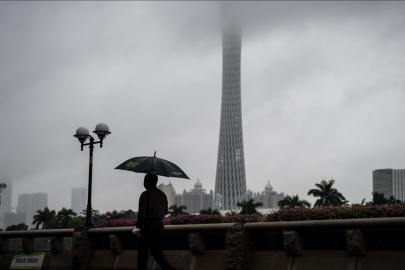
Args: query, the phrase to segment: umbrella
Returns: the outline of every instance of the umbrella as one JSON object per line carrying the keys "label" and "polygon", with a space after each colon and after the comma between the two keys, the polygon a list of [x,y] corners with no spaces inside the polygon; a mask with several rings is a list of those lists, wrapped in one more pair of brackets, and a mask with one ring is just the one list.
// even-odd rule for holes
{"label": "umbrella", "polygon": [[153,157],[147,156],[136,157],[129,159],[121,164],[114,169],[117,169],[131,171],[138,173],[142,173],[151,174],[169,177],[173,177],[189,179],[189,178],[178,166],[173,163],[163,159],[156,157],[156,150]]}

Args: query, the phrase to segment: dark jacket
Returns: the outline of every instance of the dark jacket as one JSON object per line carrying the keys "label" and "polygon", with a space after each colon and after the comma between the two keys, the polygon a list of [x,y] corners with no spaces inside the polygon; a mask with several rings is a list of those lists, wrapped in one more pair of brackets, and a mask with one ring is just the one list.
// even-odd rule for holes
{"label": "dark jacket", "polygon": [[168,212],[168,203],[166,195],[159,189],[156,187],[148,189],[141,194],[139,201],[139,205],[138,216],[136,226],[139,227],[143,227],[144,225],[145,219],[158,219],[163,220],[165,216]]}

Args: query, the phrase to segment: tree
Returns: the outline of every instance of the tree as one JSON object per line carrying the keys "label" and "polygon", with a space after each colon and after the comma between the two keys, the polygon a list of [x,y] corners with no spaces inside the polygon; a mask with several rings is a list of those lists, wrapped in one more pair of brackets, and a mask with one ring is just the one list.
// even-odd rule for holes
{"label": "tree", "polygon": [[311,203],[305,200],[301,200],[299,199],[299,195],[292,196],[287,195],[286,197],[278,202],[278,206],[281,208],[287,208],[306,207],[311,207]]}
{"label": "tree", "polygon": [[346,199],[337,189],[333,188],[332,187],[335,181],[335,180],[332,179],[327,182],[324,180],[321,181],[321,183],[316,183],[315,186],[319,188],[317,189],[310,189],[307,195],[312,195],[315,197],[319,197],[315,203],[314,206],[335,206],[342,205],[346,203],[347,203]]}
{"label": "tree", "polygon": [[393,196],[391,196],[387,199],[384,195],[383,193],[373,192],[372,191],[373,198],[374,199],[366,204],[375,205],[393,204],[401,204],[402,202],[402,201],[397,199]]}
{"label": "tree", "polygon": [[85,217],[81,216],[76,216],[72,218],[72,220],[69,225],[70,225],[71,228],[74,228],[79,227],[83,225],[85,221]]}
{"label": "tree", "polygon": [[210,206],[208,209],[204,209],[200,210],[200,214],[215,215],[221,215],[219,211],[215,209],[213,210]]}
{"label": "tree", "polygon": [[[94,210],[96,209],[91,208],[91,213],[92,219],[96,226],[97,226],[102,223],[106,221],[107,219],[107,218],[106,214],[100,214],[99,210]],[[84,216],[88,215],[87,214],[87,209],[84,209],[80,214]],[[76,224],[78,223],[79,218],[75,219],[73,223]],[[84,222],[85,218],[84,220],[83,218],[83,224]]]}
{"label": "tree", "polygon": [[58,212],[56,217],[58,222],[59,223],[61,228],[67,228],[69,227],[69,223],[73,220],[73,217],[77,216],[77,213],[75,212],[71,209],[66,209],[65,207],[61,208],[63,209]]}
{"label": "tree", "polygon": [[124,217],[128,219],[136,219],[138,215],[138,212],[134,211],[130,209],[125,211],[124,212]]}
{"label": "tree", "polygon": [[56,215],[55,210],[49,210],[48,206],[47,208],[46,206],[45,209],[43,211],[39,210],[37,210],[37,215],[34,215],[33,217],[34,219],[32,223],[34,225],[36,225],[36,228],[37,230],[42,223],[42,229],[48,229],[50,224],[52,220],[56,219]]}
{"label": "tree", "polygon": [[181,215],[188,214],[188,213],[184,211],[182,211],[187,209],[187,207],[183,205],[177,206],[178,205],[173,205],[169,207],[169,211],[167,212],[171,215],[168,217],[174,217],[178,215]]}
{"label": "tree", "polygon": [[385,197],[383,193],[373,192],[372,193],[373,197],[371,205],[382,205],[387,204],[388,200]]}
{"label": "tree", "polygon": [[264,205],[260,202],[254,203],[254,199],[249,199],[248,201],[244,200],[245,201],[239,202],[238,201],[237,206],[242,208],[242,211],[241,209],[240,214],[253,214],[257,213],[256,207],[262,206]]}
{"label": "tree", "polygon": [[115,210],[114,210],[111,212],[109,211],[105,214],[107,218],[107,220],[121,219],[125,217],[125,215],[124,211],[121,211],[119,212]]}
{"label": "tree", "polygon": [[[91,208],[91,213],[93,217],[96,216],[100,215],[99,210],[94,210],[96,209]],[[81,211],[80,214],[81,215],[86,216],[87,214],[87,209],[85,209]]]}
{"label": "tree", "polygon": [[231,210],[231,211],[226,213],[225,216],[233,216],[238,214],[238,212],[236,211]]}
{"label": "tree", "polygon": [[6,231],[11,231],[22,230],[26,230],[28,229],[28,225],[27,225],[24,223],[20,223],[20,224],[8,226],[5,230]]}

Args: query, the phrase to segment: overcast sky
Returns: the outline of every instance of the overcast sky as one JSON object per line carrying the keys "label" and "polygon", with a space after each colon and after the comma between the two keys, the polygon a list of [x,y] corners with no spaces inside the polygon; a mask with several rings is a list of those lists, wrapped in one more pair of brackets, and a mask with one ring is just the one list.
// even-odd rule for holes
{"label": "overcast sky", "polygon": [[[108,124],[112,134],[106,138],[102,150],[97,145],[94,151],[93,184],[93,207],[103,212],[110,210],[137,209],[139,196],[143,189],[143,175],[113,169],[130,157],[150,155],[156,150],[157,156],[174,162],[186,172],[191,180],[159,177],[159,182],[172,182],[177,192],[191,189],[198,178],[208,191],[214,188],[219,134],[222,76],[222,49],[220,7],[218,2],[0,2],[0,182],[13,181],[13,207],[17,205],[18,194],[47,191],[49,207],[58,211],[63,207],[70,207],[71,187],[88,187],[88,147],[81,153],[79,142],[73,136],[78,127],[83,126],[92,131],[99,121]],[[351,202],[359,202],[364,198],[371,199],[373,170],[385,168],[405,169],[404,89],[405,85],[405,2],[310,2],[236,2],[234,13],[239,19],[243,29],[241,70],[243,130],[247,188],[261,192],[269,180],[276,191],[299,195],[313,203],[315,199],[305,194],[324,178],[336,180],[335,186]]]}

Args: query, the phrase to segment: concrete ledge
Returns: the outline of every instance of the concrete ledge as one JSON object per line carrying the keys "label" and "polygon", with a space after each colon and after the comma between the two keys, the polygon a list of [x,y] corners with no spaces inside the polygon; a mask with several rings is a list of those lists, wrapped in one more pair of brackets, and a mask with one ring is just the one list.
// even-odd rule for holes
{"label": "concrete ledge", "polygon": [[[202,255],[198,255],[197,260],[195,267],[195,270],[222,270],[226,269],[225,264],[225,250],[217,251],[206,250]],[[257,268],[251,268],[252,270]]]}
{"label": "concrete ledge", "polygon": [[0,237],[7,238],[21,238],[25,237],[38,238],[53,236],[61,236],[71,237],[73,233],[74,229],[49,229],[47,230],[30,230],[10,231],[1,231],[0,233]]}
{"label": "concrete ledge", "polygon": [[392,270],[405,269],[405,251],[403,250],[399,251],[391,250],[389,251],[367,251],[365,256],[358,257],[357,270],[382,270],[380,269],[388,270]]}
{"label": "concrete ledge", "polygon": [[292,263],[293,259],[293,256],[288,256],[286,252],[284,251],[255,251],[253,257],[252,262],[251,269],[258,270],[265,270],[269,269],[274,270],[290,270],[291,268]]}
{"label": "concrete ledge", "polygon": [[[138,269],[137,264],[137,258],[138,258],[137,254],[138,250],[123,250],[120,254],[116,256],[115,262],[113,268],[115,270],[127,270],[131,269],[132,270],[136,270]],[[151,269],[153,261],[153,257],[149,254],[148,259],[148,269]]]}
{"label": "concrete ledge", "polygon": [[113,269],[114,264],[116,256],[117,255],[113,254],[110,250],[94,250],[90,260],[89,266],[88,270],[101,270],[106,269],[104,270],[109,270]]}
{"label": "concrete ledge", "polygon": [[[236,223],[216,223],[212,224],[206,224],[172,225],[164,225],[164,232],[174,232],[178,231],[185,232],[210,231],[225,231],[233,226]],[[131,234],[135,226],[129,226],[127,227],[120,227],[98,228],[91,228],[86,232],[90,235],[99,234]],[[0,236],[1,238],[1,233]]]}
{"label": "concrete ledge", "polygon": [[351,219],[329,220],[321,220],[299,221],[293,221],[267,222],[247,223],[243,226],[247,230],[295,230],[293,229],[302,230],[308,229],[311,230],[318,229],[359,228],[371,228],[375,229],[386,228],[405,228],[405,217],[393,217],[391,218],[367,218]]}
{"label": "concrete ledge", "polygon": [[[307,251],[302,252],[300,256],[294,256],[291,270],[300,270],[304,269],[317,270],[326,270],[324,269],[333,270],[356,270],[357,256],[350,256],[347,251]],[[386,268],[380,268],[383,269],[388,269]]]}
{"label": "concrete ledge", "polygon": [[[183,250],[165,250],[167,251],[163,251],[167,258],[170,264],[171,264],[178,270],[194,270],[195,268],[196,263],[197,259],[197,255],[192,255],[191,251]],[[152,265],[152,269],[163,269],[157,264],[155,260]]]}
{"label": "concrete ledge", "polygon": [[61,250],[60,253],[55,256],[54,264],[52,269],[55,270],[71,270],[72,268],[72,264],[71,251],[69,250]]}

